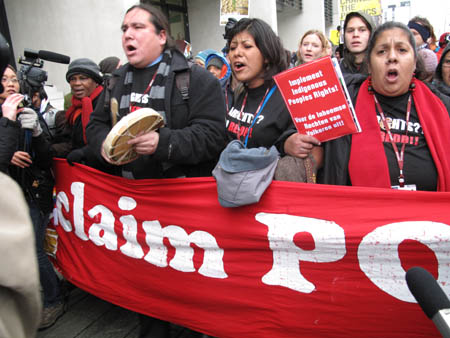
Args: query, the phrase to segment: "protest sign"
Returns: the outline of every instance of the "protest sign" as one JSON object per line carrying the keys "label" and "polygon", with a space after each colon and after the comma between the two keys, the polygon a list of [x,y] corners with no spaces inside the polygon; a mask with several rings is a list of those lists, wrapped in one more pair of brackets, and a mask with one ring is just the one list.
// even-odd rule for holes
{"label": "protest sign", "polygon": [[320,141],[327,141],[348,134],[354,133],[360,131],[359,125],[351,102],[347,97],[345,84],[339,69],[336,73],[334,62],[330,57],[324,57],[288,70],[277,75],[274,78],[290,113],[299,133],[314,136]]}
{"label": "protest sign", "polygon": [[381,5],[381,0],[339,0],[339,7],[340,21],[343,23],[347,14],[351,12],[356,12],[358,11],[363,12],[372,17],[373,17],[374,21],[379,22],[375,19],[378,17],[381,19],[382,10]]}

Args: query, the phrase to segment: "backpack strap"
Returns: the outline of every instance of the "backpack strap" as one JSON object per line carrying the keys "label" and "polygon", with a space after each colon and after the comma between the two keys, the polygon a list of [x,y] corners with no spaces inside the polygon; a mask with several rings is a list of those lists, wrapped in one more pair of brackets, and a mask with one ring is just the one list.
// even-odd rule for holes
{"label": "backpack strap", "polygon": [[189,69],[184,70],[176,73],[175,76],[176,85],[181,94],[184,101],[186,101],[189,99],[189,95],[190,75],[190,69],[191,65],[189,62]]}
{"label": "backpack strap", "polygon": [[109,111],[110,109],[110,102],[112,90],[117,82],[119,78],[118,76],[111,76],[113,77],[109,77],[104,80],[103,85],[105,93],[104,100],[104,110]]}

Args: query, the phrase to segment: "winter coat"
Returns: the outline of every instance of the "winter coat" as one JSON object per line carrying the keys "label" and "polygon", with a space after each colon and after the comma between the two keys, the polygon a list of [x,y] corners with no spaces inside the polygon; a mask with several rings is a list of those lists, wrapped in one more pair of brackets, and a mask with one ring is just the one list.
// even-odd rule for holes
{"label": "winter coat", "polygon": [[221,84],[222,88],[224,88],[227,82],[231,75],[231,67],[226,58],[222,55],[218,53],[211,53],[207,58],[205,64],[205,69],[207,69],[209,64],[210,60],[214,58],[219,58],[223,63],[222,72],[222,76],[219,80]]}
{"label": "winter coat", "polygon": [[[154,154],[141,156],[126,166],[126,170],[132,172],[134,178],[153,178],[210,176],[212,171],[225,144],[225,106],[219,81],[210,73],[196,65],[189,66],[187,61],[180,52],[172,49],[172,59],[169,73],[165,85],[165,97],[164,101],[166,120],[166,125],[159,129],[159,143]],[[111,128],[111,123],[109,107],[104,105],[106,89],[100,97],[86,130],[88,144],[98,161],[102,161],[106,170],[117,175],[122,175],[122,166],[110,166],[101,156],[101,148],[104,141]],[[124,76],[130,69],[131,65],[127,64],[113,74],[116,84],[111,92],[111,96],[119,100],[122,94]],[[175,73],[190,71],[189,92],[189,99],[185,101],[176,85]]]}
{"label": "winter coat", "polygon": [[18,139],[20,131],[20,126],[18,122],[9,120],[8,118],[2,117],[0,119],[0,172],[7,172],[8,167],[10,163],[12,157],[17,148],[18,143]]}
{"label": "winter coat", "polygon": [[[38,137],[31,137],[31,133],[21,128],[19,123],[11,121],[4,122],[5,118],[2,117],[0,125],[2,138],[0,150],[1,156],[1,171],[5,172],[14,179],[21,187],[27,200],[36,203],[44,213],[50,212],[53,206],[52,193],[54,182],[53,176],[51,172],[52,162],[52,155],[50,149],[50,135],[45,133],[46,125],[44,119],[40,115],[39,120],[44,131]],[[33,162],[28,168],[21,168],[10,163],[12,157],[16,151],[29,151]]]}

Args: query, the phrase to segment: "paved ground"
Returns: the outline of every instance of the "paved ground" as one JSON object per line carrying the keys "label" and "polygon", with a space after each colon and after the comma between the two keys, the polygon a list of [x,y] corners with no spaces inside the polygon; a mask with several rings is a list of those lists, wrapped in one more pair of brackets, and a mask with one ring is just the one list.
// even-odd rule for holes
{"label": "paved ground", "polygon": [[135,313],[114,305],[102,300],[79,289],[76,288],[71,291],[67,311],[53,326],[45,330],[38,332],[37,338],[138,338],[138,315]]}
{"label": "paved ground", "polygon": [[[74,286],[70,286],[71,289],[68,301],[67,312],[50,328],[38,332],[36,338],[139,338],[139,323],[138,314],[107,302],[96,297]],[[179,326],[172,324],[170,338],[215,338],[200,334],[196,334]]]}

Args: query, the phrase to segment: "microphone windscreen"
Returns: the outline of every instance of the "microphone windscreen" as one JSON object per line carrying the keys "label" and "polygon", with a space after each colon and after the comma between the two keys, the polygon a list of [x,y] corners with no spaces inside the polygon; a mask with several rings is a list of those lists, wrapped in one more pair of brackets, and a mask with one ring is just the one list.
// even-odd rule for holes
{"label": "microphone windscreen", "polygon": [[69,64],[70,62],[70,57],[62,54],[56,53],[49,51],[44,50],[40,50],[38,53],[39,58],[41,58],[41,59],[53,62],[65,64]]}
{"label": "microphone windscreen", "polygon": [[407,271],[406,276],[407,285],[413,295],[427,316],[432,319],[437,312],[443,309],[450,309],[450,302],[442,289],[432,275],[426,270],[420,267],[413,267]]}

